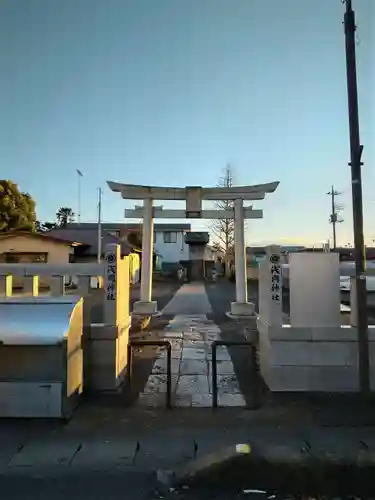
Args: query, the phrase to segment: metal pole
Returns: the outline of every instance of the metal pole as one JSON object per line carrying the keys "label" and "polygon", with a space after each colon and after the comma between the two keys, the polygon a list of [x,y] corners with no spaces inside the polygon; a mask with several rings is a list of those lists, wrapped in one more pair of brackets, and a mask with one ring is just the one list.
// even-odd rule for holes
{"label": "metal pole", "polygon": [[78,223],[80,223],[81,215],[81,177],[82,176],[78,175]]}
{"label": "metal pole", "polygon": [[77,217],[78,223],[80,223],[81,217],[81,177],[83,177],[83,176],[82,172],[78,169],[76,169],[76,170],[78,177],[78,210]]}
{"label": "metal pole", "polygon": [[364,246],[363,223],[362,185],[361,174],[361,158],[363,147],[360,143],[356,63],[355,33],[356,29],[354,13],[351,0],[346,0],[346,11],[344,17],[345,37],[347,84],[350,142],[351,172],[352,188],[353,220],[355,255],[355,267],[356,273],[355,277],[357,297],[358,345],[359,374],[360,390],[363,395],[370,393],[369,353],[368,338],[368,320]]}
{"label": "metal pole", "polygon": [[100,187],[99,190],[98,211],[98,233],[97,254],[97,261],[99,264],[101,260],[102,248],[102,236],[101,215],[101,205],[102,191]]}
{"label": "metal pole", "polygon": [[333,249],[336,249],[337,245],[336,236],[336,219],[335,200],[335,195],[334,186],[332,186],[331,197],[332,212],[331,218],[332,216],[333,237]]}

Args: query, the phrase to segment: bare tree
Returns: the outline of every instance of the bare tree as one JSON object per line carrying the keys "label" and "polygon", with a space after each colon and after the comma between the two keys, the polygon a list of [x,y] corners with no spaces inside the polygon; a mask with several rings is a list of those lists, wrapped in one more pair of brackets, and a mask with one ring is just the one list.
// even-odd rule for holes
{"label": "bare tree", "polygon": [[[212,221],[211,231],[212,231],[214,238],[214,246],[221,249],[224,253],[225,271],[227,278],[230,274],[230,264],[234,259],[234,219],[216,219]],[[232,187],[234,184],[234,175],[233,168],[228,164],[224,170],[223,175],[219,180],[218,187]],[[234,200],[219,200],[215,202],[215,208],[219,210],[229,210],[234,208]]]}

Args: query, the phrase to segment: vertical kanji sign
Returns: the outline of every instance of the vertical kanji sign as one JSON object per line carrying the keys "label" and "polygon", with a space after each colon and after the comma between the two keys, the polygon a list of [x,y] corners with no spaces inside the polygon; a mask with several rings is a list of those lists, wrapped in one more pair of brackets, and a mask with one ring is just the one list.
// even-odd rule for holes
{"label": "vertical kanji sign", "polygon": [[116,300],[116,271],[117,261],[115,252],[108,252],[106,255],[107,276],[106,285],[106,295],[107,299],[112,301]]}
{"label": "vertical kanji sign", "polygon": [[271,254],[269,258],[270,260],[271,287],[271,300],[275,302],[280,302],[281,298],[282,285],[281,278],[281,273],[280,256],[276,254]]}

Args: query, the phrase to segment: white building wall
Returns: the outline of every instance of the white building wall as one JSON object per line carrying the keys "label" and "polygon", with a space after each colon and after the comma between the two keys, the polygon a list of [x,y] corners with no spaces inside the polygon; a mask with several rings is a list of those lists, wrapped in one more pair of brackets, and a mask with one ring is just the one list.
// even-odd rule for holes
{"label": "white building wall", "polygon": [[181,260],[189,260],[189,249],[188,245],[184,242],[185,237],[183,232],[174,232],[177,238],[172,237],[172,240],[177,242],[170,242],[172,243],[165,242],[164,232],[156,231],[155,236],[154,249],[162,256],[161,260],[164,262],[173,263],[178,262]]}

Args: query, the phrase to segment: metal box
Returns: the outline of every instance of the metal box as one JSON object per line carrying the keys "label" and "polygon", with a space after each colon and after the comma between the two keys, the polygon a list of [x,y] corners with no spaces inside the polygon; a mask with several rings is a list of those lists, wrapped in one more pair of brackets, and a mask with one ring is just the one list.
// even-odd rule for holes
{"label": "metal box", "polygon": [[83,389],[83,354],[82,343],[83,321],[83,298],[70,296],[54,297],[16,297],[0,300],[0,417],[40,417],[67,418],[76,406]]}

